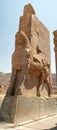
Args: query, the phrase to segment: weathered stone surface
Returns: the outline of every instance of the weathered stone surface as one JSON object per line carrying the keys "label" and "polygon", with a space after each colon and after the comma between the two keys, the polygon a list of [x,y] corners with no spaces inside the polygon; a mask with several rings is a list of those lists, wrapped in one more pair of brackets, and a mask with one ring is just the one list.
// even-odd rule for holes
{"label": "weathered stone surface", "polygon": [[[7,96],[13,95],[34,96],[40,96],[40,90],[41,86],[46,86],[45,84],[47,84],[48,97],[49,95],[50,97],[51,89],[50,91],[51,86],[50,75],[50,46],[49,35],[49,31],[47,29],[39,20],[35,15],[35,12],[32,6],[32,5],[29,4],[24,7],[24,14],[20,19],[20,24],[18,32],[16,33],[15,40],[15,50],[12,56],[12,74],[11,81],[9,89],[7,93]],[[45,87],[41,87],[43,88]]]}
{"label": "weathered stone surface", "polygon": [[[55,97],[49,97],[51,98],[47,97],[45,98],[33,97],[17,96],[18,97],[14,96],[8,96],[10,97],[5,97],[2,104],[3,104],[0,109],[0,120],[4,119],[2,120],[6,121],[11,122],[17,125],[19,125],[35,120],[41,120],[39,119],[43,118],[57,114],[57,98]],[[0,100],[2,100],[1,97]]]}

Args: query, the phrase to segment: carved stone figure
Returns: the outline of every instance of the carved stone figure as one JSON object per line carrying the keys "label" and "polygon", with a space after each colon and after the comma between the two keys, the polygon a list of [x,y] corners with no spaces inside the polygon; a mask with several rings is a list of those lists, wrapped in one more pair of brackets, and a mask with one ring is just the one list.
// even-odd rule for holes
{"label": "carved stone figure", "polygon": [[[51,88],[50,75],[50,67],[48,63],[45,59],[41,59],[43,58],[37,56],[37,57],[36,59],[36,55],[35,57],[32,58],[34,59],[30,59],[29,64],[29,71],[30,73],[36,75],[34,76],[38,76],[39,80],[39,83],[37,89],[37,96],[40,96],[40,88],[42,87],[42,90],[45,85],[44,84],[45,82],[47,85],[48,96],[51,96]],[[42,85],[42,86],[41,86],[41,85]]]}
{"label": "carved stone figure", "polygon": [[45,86],[45,82],[47,86],[47,88],[46,88],[48,92],[48,96],[51,96],[51,89],[52,85],[51,87],[50,76],[50,67],[46,60],[42,60],[43,64],[43,67],[40,74],[39,79],[39,85],[37,89],[37,96],[41,96],[40,93],[40,89],[42,84],[42,90]]}
{"label": "carved stone figure", "polygon": [[25,15],[21,16],[20,21],[19,31],[16,33],[15,40],[15,50],[12,56],[12,71],[11,82],[8,90],[6,95],[8,96],[12,95],[12,96],[16,95],[29,96],[40,96],[40,92],[41,84],[43,89],[45,86],[45,81],[47,85],[48,95],[49,97],[51,93],[51,89],[50,70],[50,52],[49,37],[49,33],[46,27],[39,21],[35,15],[35,12],[31,4],[29,4],[24,7],[24,14]]}

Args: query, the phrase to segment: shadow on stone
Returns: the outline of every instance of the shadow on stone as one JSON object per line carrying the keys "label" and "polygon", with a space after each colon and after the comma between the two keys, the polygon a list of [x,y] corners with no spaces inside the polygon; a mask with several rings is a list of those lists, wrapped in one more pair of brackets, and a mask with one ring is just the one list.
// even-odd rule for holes
{"label": "shadow on stone", "polygon": [[3,122],[8,122],[13,123],[15,118],[15,114],[16,104],[16,97],[14,96],[8,96],[10,97],[5,96],[2,102],[0,110],[0,122],[5,121]]}

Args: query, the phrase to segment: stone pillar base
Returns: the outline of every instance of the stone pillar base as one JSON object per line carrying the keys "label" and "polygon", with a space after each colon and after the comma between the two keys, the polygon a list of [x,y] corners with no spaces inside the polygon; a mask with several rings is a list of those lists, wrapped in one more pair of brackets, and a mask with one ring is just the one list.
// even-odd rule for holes
{"label": "stone pillar base", "polygon": [[39,98],[41,97],[26,97],[20,96],[14,97],[16,96],[11,96],[9,97],[5,97],[1,105],[0,112],[0,120],[4,119],[3,120],[12,123],[10,122],[17,124],[15,125],[20,125],[25,123],[30,122],[34,120],[41,120],[39,119],[43,118],[53,115],[57,114],[57,98],[55,97]]}

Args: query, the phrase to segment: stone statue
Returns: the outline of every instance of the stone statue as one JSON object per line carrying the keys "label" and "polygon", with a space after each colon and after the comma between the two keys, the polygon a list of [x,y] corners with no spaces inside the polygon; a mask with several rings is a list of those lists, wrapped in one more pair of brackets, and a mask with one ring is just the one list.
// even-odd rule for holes
{"label": "stone statue", "polygon": [[50,76],[50,67],[48,63],[45,59],[40,58],[42,57],[37,57],[36,59],[36,55],[35,57],[32,58],[34,59],[30,59],[29,62],[29,71],[30,73],[35,75],[38,76],[39,80],[39,83],[37,89],[37,96],[40,96],[40,89],[42,84],[42,90],[45,85],[44,84],[45,82],[47,85],[48,96],[51,96],[51,89]]}
{"label": "stone statue", "polygon": [[[50,49],[49,40],[49,33],[45,26],[36,18],[34,8],[29,4],[24,7],[24,14],[25,15],[21,16],[20,21],[19,31],[16,33],[15,40],[15,50],[12,56],[12,71],[11,82],[8,90],[6,95],[8,96],[12,95],[12,96],[16,95],[29,96],[41,96],[40,91],[41,85],[43,90],[46,82],[47,86],[48,96],[50,96],[51,92],[51,88],[50,71],[50,56],[49,47]],[[43,30],[43,32],[40,31]],[[46,46],[45,44],[46,42]]]}
{"label": "stone statue", "polygon": [[48,96],[51,96],[51,89],[52,85],[51,87],[50,76],[50,67],[48,63],[46,62],[48,61],[42,60],[43,62],[43,67],[40,74],[39,79],[39,85],[37,89],[37,96],[40,96],[40,89],[42,84],[42,90],[45,85],[45,82],[47,86]]}

